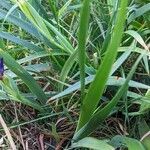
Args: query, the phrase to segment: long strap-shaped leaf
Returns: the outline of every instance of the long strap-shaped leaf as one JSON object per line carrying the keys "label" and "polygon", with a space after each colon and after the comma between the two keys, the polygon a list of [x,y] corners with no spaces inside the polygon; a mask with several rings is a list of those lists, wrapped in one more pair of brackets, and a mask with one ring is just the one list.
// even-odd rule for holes
{"label": "long strap-shaped leaf", "polygon": [[7,32],[1,32],[0,30],[0,37],[8,40],[23,46],[29,49],[30,50],[39,51],[43,51],[45,50],[36,45],[26,40],[21,39],[18,37],[14,36],[11,34]]}
{"label": "long strap-shaped leaf", "polygon": [[[16,4],[17,3],[19,7],[25,15],[40,32],[41,33],[53,44],[59,48],[65,50],[67,50],[65,51],[71,53],[75,50],[74,49],[72,46],[62,34],[58,31],[56,27],[55,27],[47,21],[41,17],[38,13],[27,1],[23,0],[15,0]],[[49,29],[55,34],[57,39],[59,42],[58,44],[55,39],[52,36],[49,30]]]}
{"label": "long strap-shaped leaf", "polygon": [[[88,25],[90,12],[90,1],[92,0],[84,0],[83,3],[81,11],[80,22],[79,30],[78,41],[78,49],[73,52],[66,62],[63,68],[60,76],[60,80],[63,82],[65,82],[65,80],[70,70],[77,59],[78,58],[79,58],[78,60],[80,67],[80,72],[81,88],[82,97],[81,100],[83,98],[85,86],[85,62],[86,46],[86,41],[88,29]],[[63,88],[63,85],[60,85],[60,90],[64,89]]]}
{"label": "long strap-shaped leaf", "polygon": [[90,8],[90,1],[92,0],[84,0],[83,3],[83,4],[80,15],[81,15],[80,18],[79,34],[78,41],[79,44],[78,47],[79,62],[80,68],[80,73],[81,89],[81,99],[83,98],[85,86],[85,63],[86,47],[86,42],[88,27],[89,22]]}
{"label": "long strap-shaped leaf", "polygon": [[5,76],[1,82],[0,80],[0,84],[2,85],[4,91],[3,92],[5,91],[7,94],[5,101],[7,99],[15,100],[14,101],[23,103],[24,104],[30,106],[35,109],[42,112],[43,110],[44,112],[44,110],[40,104],[38,102],[30,100],[26,98],[22,95],[21,95],[19,90],[16,84],[13,79],[12,79],[9,77]]}
{"label": "long strap-shaped leaf", "polygon": [[45,94],[37,83],[31,75],[16,62],[9,54],[5,52],[1,49],[0,50],[0,57],[3,57],[4,59],[4,61],[7,67],[13,72],[21,79],[23,80],[23,81],[29,88],[37,97],[40,101],[41,103],[45,104],[47,100],[47,98]]}
{"label": "long strap-shaped leaf", "polygon": [[[77,59],[78,50],[75,50],[70,56],[65,63],[65,64],[62,69],[60,76],[60,80],[63,82],[65,82],[67,76],[70,70],[75,62],[76,57]],[[64,85],[60,84],[59,88],[61,92],[63,89]]]}
{"label": "long strap-shaped leaf", "polygon": [[84,126],[88,121],[91,117],[97,106],[100,98],[102,95],[108,78],[113,64],[115,59],[117,55],[117,50],[120,44],[122,35],[123,33],[124,25],[126,18],[126,10],[128,2],[128,0],[122,0],[120,6],[120,7],[118,10],[118,12],[116,20],[116,24],[114,28],[110,42],[103,61],[98,70],[94,80],[90,87],[88,92],[83,102],[82,109],[81,107],[81,112],[78,124],[77,130],[78,130]]}
{"label": "long strap-shaped leaf", "polygon": [[[4,19],[5,17],[6,21],[7,21],[12,23],[20,27],[26,31],[33,36],[37,38],[37,39],[42,41],[47,45],[51,47],[53,46],[51,44],[46,37],[39,33],[37,29],[30,23],[25,20],[22,19],[24,18],[18,17],[19,16],[13,14],[9,14],[9,17],[8,15],[6,19],[5,16],[7,15],[7,11],[2,9],[0,9],[0,19]],[[18,12],[19,14],[19,11]]]}
{"label": "long strap-shaped leaf", "polygon": [[124,84],[118,91],[114,97],[105,107],[101,109],[102,108],[99,108],[89,121],[75,134],[74,139],[75,140],[80,140],[82,138],[86,137],[88,135],[98,127],[100,123],[106,119],[106,118],[110,113],[114,107],[118,102],[122,96],[126,91],[128,87],[128,84],[132,77],[132,76],[134,73],[137,67],[137,66],[142,58],[143,56],[144,55],[140,55],[139,57],[132,68]]}
{"label": "long strap-shaped leaf", "polygon": [[149,11],[150,11],[150,3],[147,4],[139,8],[130,15],[128,19],[128,24],[135,20],[136,18],[141,16],[145,13]]}

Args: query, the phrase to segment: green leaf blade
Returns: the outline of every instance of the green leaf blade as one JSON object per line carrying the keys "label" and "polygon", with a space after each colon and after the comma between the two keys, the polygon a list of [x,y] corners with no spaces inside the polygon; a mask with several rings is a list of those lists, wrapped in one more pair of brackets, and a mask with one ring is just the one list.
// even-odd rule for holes
{"label": "green leaf blade", "polygon": [[119,12],[117,16],[117,21],[111,38],[110,43],[107,50],[106,54],[103,61],[98,70],[94,80],[90,87],[88,92],[83,102],[82,108],[77,129],[77,131],[83,127],[88,121],[91,117],[96,108],[100,98],[106,85],[107,80],[113,64],[117,55],[117,50],[121,41],[121,38],[123,33],[124,25],[126,18],[126,9],[128,2],[129,1],[121,1]]}

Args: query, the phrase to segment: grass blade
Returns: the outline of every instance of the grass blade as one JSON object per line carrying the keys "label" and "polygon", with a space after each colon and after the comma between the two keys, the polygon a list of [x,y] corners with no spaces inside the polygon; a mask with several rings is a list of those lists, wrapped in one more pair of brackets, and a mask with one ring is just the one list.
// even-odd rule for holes
{"label": "grass blade", "polygon": [[100,98],[102,96],[104,88],[105,88],[107,80],[111,70],[112,66],[117,55],[117,50],[121,41],[121,38],[123,33],[124,25],[126,18],[126,9],[128,2],[129,1],[121,1],[120,7],[117,15],[117,19],[116,24],[113,31],[109,46],[108,47],[108,48],[103,61],[98,70],[94,80],[90,87],[88,92],[83,102],[83,104],[81,110],[80,118],[78,124],[77,130],[78,130],[84,126],[88,121],[91,117],[96,108]]}
{"label": "grass blade", "polygon": [[20,102],[33,108],[41,112],[44,111],[44,110],[40,104],[35,101],[29,100],[25,98],[25,97],[21,95],[17,86],[13,79],[12,79],[9,77],[5,76],[1,82],[0,80],[0,84],[2,85],[4,91],[3,92],[5,91],[7,96],[9,97],[7,98],[15,101],[18,102]]}
{"label": "grass blade", "polygon": [[140,55],[139,57],[132,68],[132,69],[129,74],[124,84],[118,91],[114,97],[105,107],[101,109],[102,108],[98,108],[98,109],[94,115],[93,113],[93,115],[89,121],[74,135],[74,140],[78,140],[87,136],[98,127],[100,123],[106,119],[106,118],[110,113],[114,107],[118,102],[122,96],[126,91],[128,87],[128,84],[131,79],[133,74],[135,71],[137,66],[141,59],[142,59],[143,55]]}
{"label": "grass blade", "polygon": [[135,20],[136,18],[141,16],[145,13],[149,11],[150,11],[150,3],[147,4],[141,7],[131,14],[128,19],[128,24]]}
{"label": "grass blade", "polygon": [[[63,82],[65,82],[65,81],[70,70],[75,62],[76,57],[77,59],[77,55],[78,51],[76,49],[70,56],[65,63],[65,64],[62,69],[60,76],[60,80]],[[60,84],[59,86],[60,92],[61,90],[62,92],[64,85]]]}
{"label": "grass blade", "polygon": [[90,12],[90,0],[84,0],[83,3],[83,4],[80,15],[81,15],[80,18],[79,34],[78,39],[78,55],[79,59],[80,73],[81,89],[81,99],[83,99],[85,87],[85,66],[86,50],[86,41],[88,29],[89,20]]}
{"label": "grass blade", "polygon": [[39,51],[43,51],[45,50],[36,45],[30,42],[29,42],[26,40],[21,39],[12,35],[12,34],[5,32],[0,32],[0,37],[6,39],[15,43],[23,46],[29,49],[30,50]]}
{"label": "grass blade", "polygon": [[35,94],[42,104],[45,104],[47,100],[47,98],[45,94],[37,83],[31,75],[16,62],[9,54],[5,52],[1,49],[0,50],[0,56],[4,58],[4,61],[7,67],[13,72],[21,79],[24,81],[24,82],[34,94]]}

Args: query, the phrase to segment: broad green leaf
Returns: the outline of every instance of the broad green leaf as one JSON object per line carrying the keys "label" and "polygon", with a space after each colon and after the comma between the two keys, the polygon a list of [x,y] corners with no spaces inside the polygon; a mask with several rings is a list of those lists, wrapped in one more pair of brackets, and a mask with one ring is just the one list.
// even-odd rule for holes
{"label": "broad green leaf", "polygon": [[124,136],[118,136],[120,135],[116,136],[111,140],[111,145],[115,146],[115,148],[123,146],[128,148],[128,150],[148,150],[146,149],[145,149],[141,142],[135,139],[126,137]]}
{"label": "broad green leaf", "polygon": [[141,142],[144,146],[146,150],[150,150],[150,130],[146,133],[144,133],[146,134],[142,137]]}
{"label": "broad green leaf", "polygon": [[88,148],[96,150],[115,150],[115,148],[114,148],[110,145],[106,143],[108,142],[100,140],[90,137],[87,137],[81,140],[76,143],[73,143],[71,147],[71,149],[74,148],[82,148],[80,147],[84,148]]}

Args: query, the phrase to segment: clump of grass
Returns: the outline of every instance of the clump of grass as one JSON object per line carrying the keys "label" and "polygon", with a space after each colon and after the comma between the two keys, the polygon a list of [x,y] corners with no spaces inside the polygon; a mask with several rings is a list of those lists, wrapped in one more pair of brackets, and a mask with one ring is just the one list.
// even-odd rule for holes
{"label": "clump of grass", "polygon": [[[0,40],[0,57],[3,57],[5,66],[4,78],[0,83],[0,97],[3,101],[2,106],[8,103],[22,104],[19,110],[15,109],[15,117],[18,118],[17,124],[11,123],[13,116],[9,116],[10,112],[6,110],[5,118],[9,120],[10,128],[19,128],[19,133],[22,141],[21,144],[25,147],[21,132],[22,126],[29,125],[34,122],[42,131],[39,136],[42,149],[44,143],[47,148],[54,148],[58,149],[63,148],[77,149],[81,147],[93,149],[100,149],[112,150],[120,147],[125,146],[129,149],[145,150],[149,148],[149,122],[145,121],[150,108],[149,101],[149,92],[150,86],[145,82],[135,80],[135,76],[139,76],[149,80],[149,59],[150,55],[149,48],[149,30],[148,25],[149,21],[148,14],[150,6],[147,1],[142,2],[138,1],[105,1],[105,2],[85,0],[81,1],[60,1],[46,0],[40,1],[12,0],[0,1],[0,17],[1,21]],[[128,137],[120,135],[108,135],[106,140],[106,136],[98,137],[92,133],[102,125],[106,126],[107,119],[115,115],[117,120],[121,117],[117,113],[121,114],[124,125],[122,126],[127,126]],[[32,117],[24,122],[18,121],[24,118],[22,110],[28,110],[24,112],[28,112],[32,109]],[[131,68],[127,69],[124,66],[126,61],[132,59],[134,54],[135,62],[131,62]],[[48,140],[52,140],[52,145],[48,145],[46,141],[42,135],[47,136]],[[137,128],[137,121],[143,126],[143,130]],[[140,110],[129,111],[138,105]],[[133,127],[139,132],[133,132]],[[111,131],[111,127],[106,129]],[[88,136],[96,136],[94,138]],[[119,144],[115,143],[119,140]],[[24,105],[29,106],[24,108]],[[102,14],[99,12],[106,12]],[[46,119],[53,117],[53,119]],[[110,97],[107,93],[110,93]]]}

